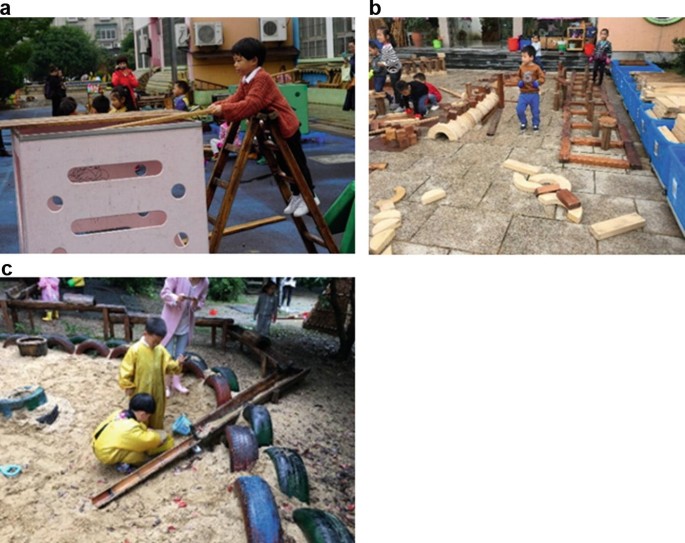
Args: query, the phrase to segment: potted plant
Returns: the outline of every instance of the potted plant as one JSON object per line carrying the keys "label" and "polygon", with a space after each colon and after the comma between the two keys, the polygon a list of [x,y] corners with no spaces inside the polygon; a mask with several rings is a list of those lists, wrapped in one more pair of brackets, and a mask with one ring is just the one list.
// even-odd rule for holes
{"label": "potted plant", "polygon": [[422,34],[432,32],[433,29],[429,22],[426,18],[407,18],[405,21],[405,27],[410,36],[413,47],[423,47],[424,36]]}

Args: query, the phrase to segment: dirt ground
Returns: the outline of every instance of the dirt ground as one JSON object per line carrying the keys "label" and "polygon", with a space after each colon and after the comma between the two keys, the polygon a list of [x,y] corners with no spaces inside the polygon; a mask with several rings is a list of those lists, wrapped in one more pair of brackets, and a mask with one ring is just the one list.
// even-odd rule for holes
{"label": "dirt ground", "polygon": [[[0,477],[0,541],[13,543],[42,541],[57,542],[90,541],[134,542],[161,541],[246,541],[241,510],[232,490],[236,478],[247,473],[230,473],[228,450],[222,443],[196,456],[183,458],[101,510],[95,509],[89,499],[117,481],[121,475],[96,461],[90,447],[91,434],[96,425],[113,411],[128,404],[116,381],[119,361],[50,351],[47,357],[33,358],[21,357],[16,346],[0,348],[0,397],[21,385],[40,385],[45,389],[49,403],[32,412],[18,410],[8,419],[0,415],[0,464],[20,464],[24,471],[16,478]],[[273,422],[274,445],[296,449],[304,461],[309,478],[311,506],[337,515],[354,533],[355,475],[355,381],[354,362],[336,363],[331,356],[337,349],[337,338],[301,329],[301,321],[280,321],[273,329],[273,348],[282,358],[295,360],[298,366],[313,368],[303,383],[285,393],[278,404],[267,404]],[[193,340],[192,350],[203,356],[209,367],[226,366],[235,370],[242,390],[259,380],[258,364],[231,343],[226,351],[211,347],[209,335],[200,333]],[[189,374],[182,379],[191,392],[186,396],[174,394],[167,403],[165,425],[167,429],[178,415],[185,412],[192,421],[215,409],[214,391]],[[278,505],[286,541],[303,543],[307,540],[292,519],[293,510],[307,505],[280,492],[273,463],[261,448],[259,461],[251,472],[264,478],[270,485]],[[91,329],[93,337],[102,335],[100,320],[67,318],[79,333]],[[50,427],[34,420],[57,403],[61,414]],[[41,324],[44,329],[64,327],[64,323]],[[179,498],[188,506],[179,507]],[[248,424],[241,418],[237,424]]]}

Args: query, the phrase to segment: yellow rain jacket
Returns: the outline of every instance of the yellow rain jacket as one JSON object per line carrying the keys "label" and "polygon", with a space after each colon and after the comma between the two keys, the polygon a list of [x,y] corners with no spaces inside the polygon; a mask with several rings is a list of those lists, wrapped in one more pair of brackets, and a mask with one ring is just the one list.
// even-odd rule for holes
{"label": "yellow rain jacket", "polygon": [[147,461],[152,455],[157,454],[173,446],[173,440],[170,436],[163,442],[158,432],[147,428],[145,424],[126,416],[126,410],[117,410],[112,414],[96,428],[91,442],[94,453],[98,460],[105,464],[127,463],[134,465],[141,464]]}
{"label": "yellow rain jacket", "polygon": [[148,427],[155,429],[163,429],[166,400],[164,378],[165,374],[181,374],[181,364],[174,360],[166,349],[160,344],[152,350],[147,344],[144,338],[142,338],[129,348],[120,366],[119,373],[119,384],[122,389],[134,389],[134,394],[141,393],[149,393],[156,401],[156,412],[149,418]]}

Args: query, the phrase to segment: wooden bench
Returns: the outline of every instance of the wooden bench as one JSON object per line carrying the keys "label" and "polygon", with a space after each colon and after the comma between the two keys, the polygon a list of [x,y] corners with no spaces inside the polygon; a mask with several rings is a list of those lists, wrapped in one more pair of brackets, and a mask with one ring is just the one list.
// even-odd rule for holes
{"label": "wooden bench", "polygon": [[[133,326],[137,324],[145,325],[147,319],[155,315],[140,313],[130,313],[122,314],[115,313],[108,315],[108,334],[105,339],[115,336],[114,324],[122,324],[124,328],[124,338],[129,342],[133,341]],[[211,328],[211,335],[212,347],[216,347],[216,336],[217,328],[221,330],[222,349],[225,351],[228,338],[229,338],[229,329],[234,323],[233,319],[218,317],[196,317],[195,322],[195,327],[207,327]]]}

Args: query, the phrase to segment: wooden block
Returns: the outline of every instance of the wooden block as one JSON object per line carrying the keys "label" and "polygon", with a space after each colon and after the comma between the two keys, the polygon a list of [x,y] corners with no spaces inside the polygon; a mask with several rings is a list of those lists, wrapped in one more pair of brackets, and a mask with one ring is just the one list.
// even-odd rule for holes
{"label": "wooden block", "polygon": [[371,234],[374,236],[388,229],[397,229],[401,225],[401,221],[398,217],[393,219],[387,219],[380,222],[375,225],[372,230]]}
{"label": "wooden block", "polygon": [[390,209],[392,210],[383,211],[375,215],[372,219],[372,223],[375,225],[384,220],[394,218],[401,219],[401,215],[400,211],[394,209]]}
{"label": "wooden block", "polygon": [[548,185],[544,185],[540,187],[535,190],[535,196],[539,196],[543,194],[552,193],[556,192],[560,190],[560,186],[556,184],[552,184]]}
{"label": "wooden block", "polygon": [[570,210],[575,209],[581,206],[580,200],[571,192],[565,189],[561,189],[556,193],[557,197],[561,203],[566,209]]}
{"label": "wooden block", "polygon": [[396,230],[394,229],[388,229],[372,237],[370,241],[370,253],[376,255],[382,253],[389,244],[391,243],[395,236]]}
{"label": "wooden block", "polygon": [[444,198],[446,197],[446,192],[442,189],[434,189],[428,191],[421,196],[421,201],[423,205],[429,204]]}
{"label": "wooden block", "polygon": [[533,175],[528,180],[542,185],[550,185],[554,184],[559,185],[560,189],[572,190],[572,186],[569,180],[563,176],[557,174],[549,173],[539,173],[541,174]]}
{"label": "wooden block", "polygon": [[566,215],[567,220],[568,220],[579,225],[582,219],[583,211],[582,205],[576,208],[568,211]]}
{"label": "wooden block", "polygon": [[389,164],[386,162],[382,163],[370,163],[369,165],[369,169],[370,171],[381,170],[385,170]]}
{"label": "wooden block", "polygon": [[679,141],[673,134],[669,128],[665,126],[659,126],[658,129],[666,139],[668,141],[672,143],[679,143]]}
{"label": "wooden block", "polygon": [[654,113],[652,109],[646,111],[646,116],[650,117],[652,119],[657,119],[657,117]]}
{"label": "wooden block", "polygon": [[394,189],[394,193],[390,200],[394,203],[396,203],[400,201],[404,198],[406,194],[406,190],[404,187],[400,186],[396,186]]}
{"label": "wooden block", "polygon": [[537,199],[539,203],[544,206],[549,206],[560,205],[560,202],[556,195],[559,193],[548,193],[540,195]]}
{"label": "wooden block", "polygon": [[534,193],[538,189],[543,186],[539,183],[528,181],[522,173],[514,172],[513,177],[513,182],[515,187],[519,190],[523,192],[530,193]]}
{"label": "wooden block", "polygon": [[600,241],[616,235],[625,233],[642,228],[646,223],[645,219],[636,213],[631,213],[608,220],[593,224],[589,228],[590,232],[596,240]]}
{"label": "wooden block", "polygon": [[395,207],[394,203],[390,200],[384,200],[377,202],[376,206],[381,212],[395,209]]}
{"label": "wooden block", "polygon": [[388,245],[385,250],[380,254],[382,255],[393,255],[392,246],[393,245]]}
{"label": "wooden block", "polygon": [[521,173],[525,175],[533,175],[537,174],[541,172],[542,168],[541,166],[535,166],[511,159],[508,159],[501,165],[505,168]]}

